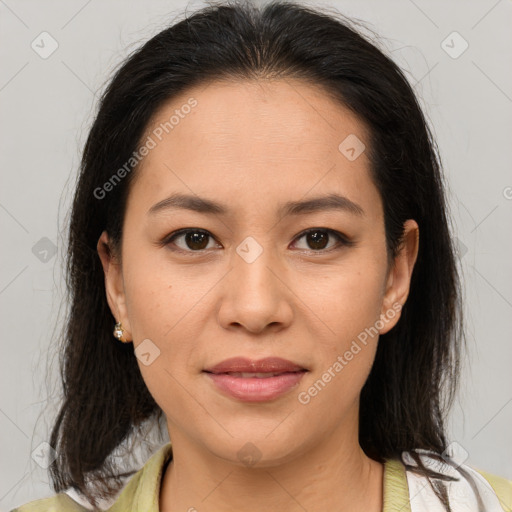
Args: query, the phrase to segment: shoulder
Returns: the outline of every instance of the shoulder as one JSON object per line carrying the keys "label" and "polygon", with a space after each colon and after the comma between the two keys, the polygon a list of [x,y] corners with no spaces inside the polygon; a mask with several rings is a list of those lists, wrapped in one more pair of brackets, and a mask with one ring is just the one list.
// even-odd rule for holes
{"label": "shoulder", "polygon": [[[107,512],[125,512],[133,509],[147,512],[158,511],[158,493],[165,464],[172,459],[172,452],[171,443],[169,442],[158,449],[135,474],[129,477],[117,494],[105,500],[99,500],[99,510]],[[10,511],[11,512],[92,512],[92,505],[73,489],[67,489],[66,491],[51,497],[32,501]]]}
{"label": "shoulder", "polygon": [[[465,458],[457,459],[457,455],[440,455],[424,450],[415,450],[426,467],[436,472],[449,477],[453,477],[454,480],[444,482],[449,500],[456,505],[467,507],[463,510],[485,510],[491,512],[512,511],[512,480],[492,474],[465,463]],[[425,484],[425,477],[414,472],[407,471],[407,480],[411,502],[411,511],[428,509],[439,502],[431,486]],[[417,465],[408,452],[402,452],[402,461],[407,464],[408,468],[412,468]]]}
{"label": "shoulder", "polygon": [[172,458],[172,449],[170,441],[154,453],[141,469],[132,477],[110,508],[105,512],[125,512],[128,510],[138,510],[146,512],[157,512],[159,509],[159,491],[164,470],[167,464]]}
{"label": "shoulder", "polygon": [[490,486],[499,499],[501,504],[505,507],[503,510],[512,511],[512,480],[507,479],[503,477],[492,474],[480,469],[474,468],[485,480]]}
{"label": "shoulder", "polygon": [[90,512],[90,510],[80,505],[65,493],[60,493],[56,495],[48,498],[40,499],[26,503],[10,511],[11,512]]}

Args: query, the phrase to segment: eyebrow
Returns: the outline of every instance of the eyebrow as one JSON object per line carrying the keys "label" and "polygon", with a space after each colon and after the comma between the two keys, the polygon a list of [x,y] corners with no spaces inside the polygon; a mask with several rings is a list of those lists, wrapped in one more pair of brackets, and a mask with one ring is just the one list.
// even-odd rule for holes
{"label": "eyebrow", "polygon": [[[341,210],[359,216],[364,216],[364,212],[363,208],[346,197],[336,194],[330,194],[326,196],[315,197],[311,199],[300,201],[290,201],[283,204],[279,207],[278,212],[279,216],[308,214],[320,211],[335,210]],[[225,215],[230,213],[229,207],[211,200],[197,196],[178,193],[175,193],[152,206],[148,211],[148,215],[154,215],[165,210],[182,209],[189,210],[204,214]]]}

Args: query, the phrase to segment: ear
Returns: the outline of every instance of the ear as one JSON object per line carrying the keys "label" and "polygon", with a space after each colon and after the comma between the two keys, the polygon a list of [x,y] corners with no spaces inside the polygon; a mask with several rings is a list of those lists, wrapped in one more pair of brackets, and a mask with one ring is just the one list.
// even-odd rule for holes
{"label": "ear", "polygon": [[102,264],[105,277],[105,287],[107,300],[111,311],[117,322],[121,322],[124,332],[124,338],[128,340],[132,339],[130,325],[127,313],[124,287],[124,283],[121,264],[113,252],[107,232],[103,231],[97,243],[97,250]]}
{"label": "ear", "polygon": [[401,310],[407,299],[409,293],[411,277],[418,253],[419,243],[419,228],[417,224],[414,220],[410,219],[404,223],[403,239],[391,268],[388,273],[381,313],[381,319],[384,326],[379,331],[380,334],[384,334],[393,328],[399,320],[401,314]]}

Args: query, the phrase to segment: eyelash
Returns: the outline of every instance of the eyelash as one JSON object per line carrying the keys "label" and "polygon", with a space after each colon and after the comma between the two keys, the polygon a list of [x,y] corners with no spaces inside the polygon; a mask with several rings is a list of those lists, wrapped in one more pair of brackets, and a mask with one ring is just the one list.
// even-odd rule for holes
{"label": "eyelash", "polygon": [[[320,249],[316,250],[312,249],[307,252],[314,253],[328,253],[332,251],[341,249],[343,247],[349,247],[354,245],[354,241],[349,240],[346,236],[339,232],[328,228],[311,228],[300,233],[294,240],[300,239],[311,233],[318,232],[324,232],[336,238],[338,242],[338,245],[329,249]],[[179,237],[191,233],[199,233],[207,235],[215,240],[212,234],[206,230],[195,228],[183,228],[172,233],[163,239],[160,244],[162,246],[169,246]],[[203,254],[209,249],[195,250],[187,250],[177,247],[179,248],[171,248],[172,251],[190,254],[191,253]],[[303,249],[299,249],[299,251],[308,251]]]}

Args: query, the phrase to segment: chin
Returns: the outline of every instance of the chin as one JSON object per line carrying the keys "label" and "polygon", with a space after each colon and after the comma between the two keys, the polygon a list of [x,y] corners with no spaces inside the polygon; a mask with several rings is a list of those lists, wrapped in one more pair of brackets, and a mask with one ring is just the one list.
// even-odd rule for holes
{"label": "chin", "polygon": [[222,440],[214,440],[210,437],[206,443],[214,455],[224,460],[241,467],[256,468],[275,467],[292,461],[304,453],[307,443],[293,435],[288,429],[284,429],[278,436],[275,430],[270,436],[256,430],[252,436],[250,430],[245,429],[238,432],[244,432],[244,436],[232,437],[227,434]]}

